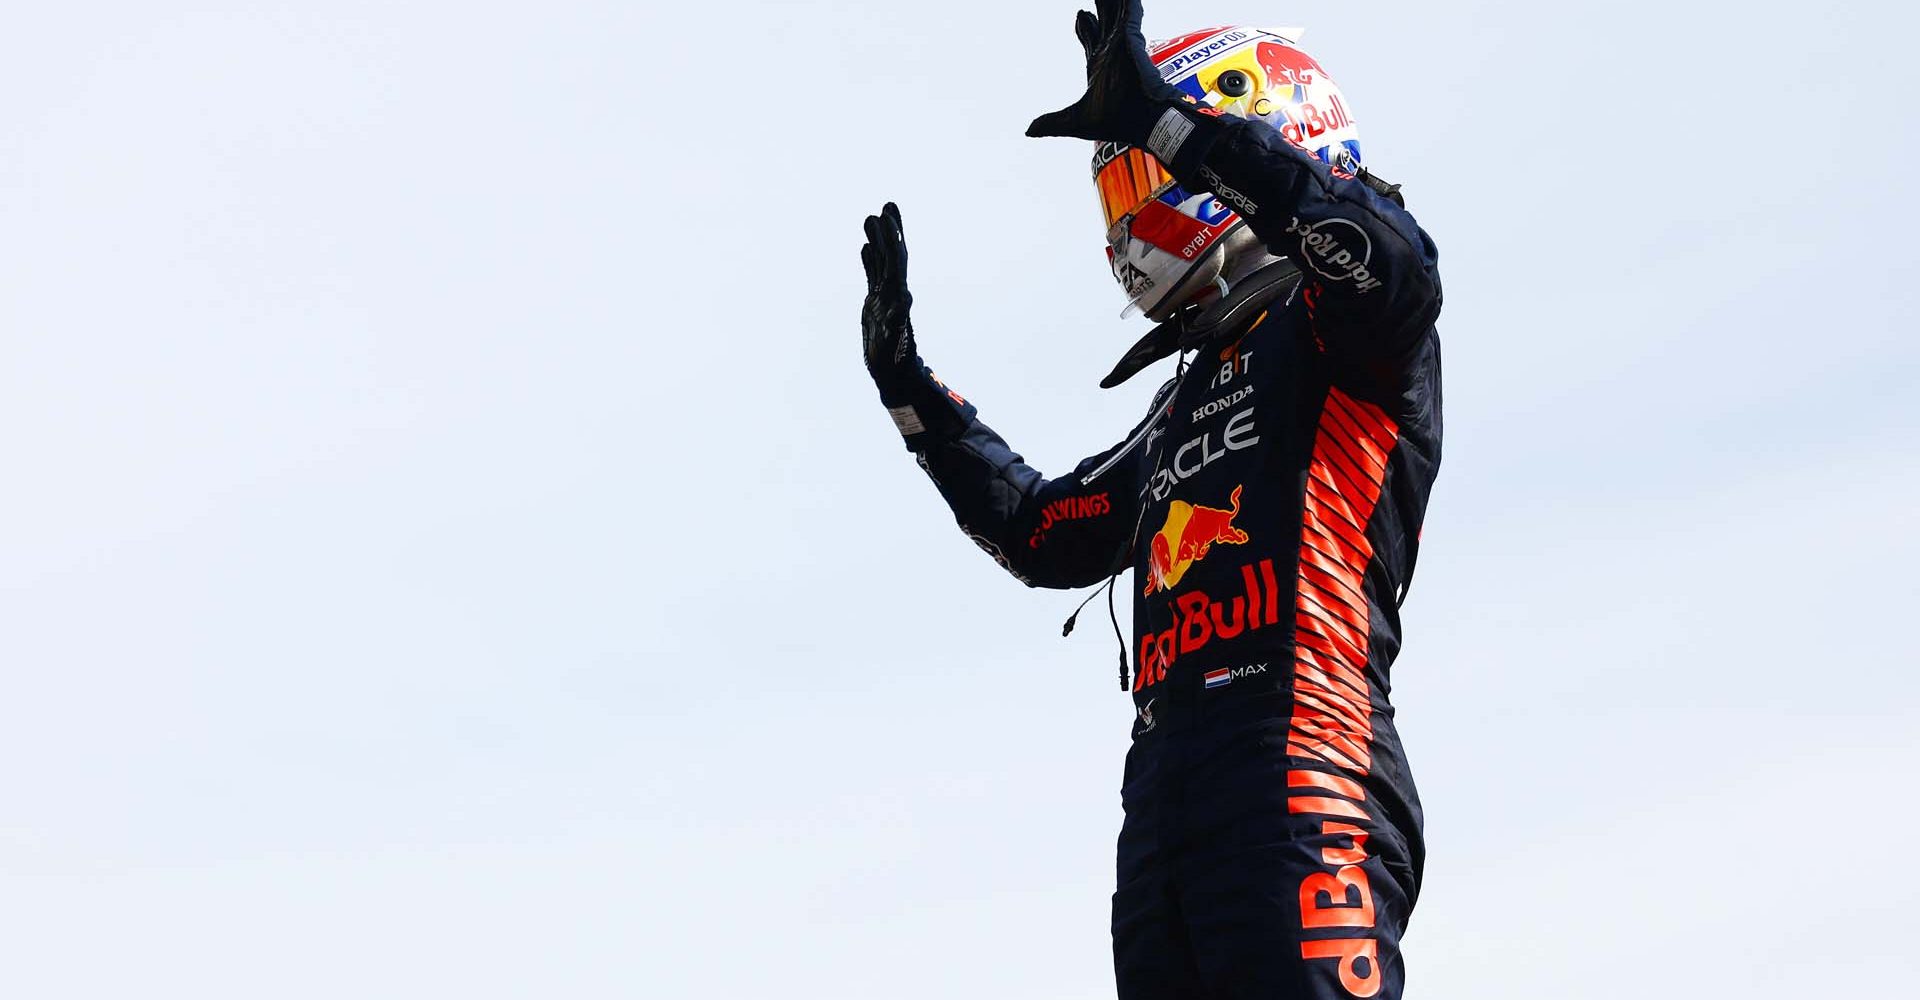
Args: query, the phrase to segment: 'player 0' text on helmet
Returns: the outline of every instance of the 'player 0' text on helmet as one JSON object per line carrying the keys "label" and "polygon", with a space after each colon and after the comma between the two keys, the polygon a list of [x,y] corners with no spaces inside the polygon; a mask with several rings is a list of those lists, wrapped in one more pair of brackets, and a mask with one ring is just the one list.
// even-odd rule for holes
{"label": "'player 0' text on helmet", "polygon": [[[1119,144],[1099,143],[1093,159],[1093,174],[1108,231],[1108,256],[1115,277],[1129,297],[1129,311],[1138,310],[1159,321],[1205,294],[1228,267],[1228,248],[1250,247],[1241,217],[1211,195],[1186,192],[1150,153]],[[1324,161],[1352,171],[1362,162],[1358,131],[1343,93],[1317,62],[1297,45],[1303,30],[1224,27],[1195,32],[1148,46],[1161,75],[1195,102],[1240,117],[1267,121],[1291,140]]]}

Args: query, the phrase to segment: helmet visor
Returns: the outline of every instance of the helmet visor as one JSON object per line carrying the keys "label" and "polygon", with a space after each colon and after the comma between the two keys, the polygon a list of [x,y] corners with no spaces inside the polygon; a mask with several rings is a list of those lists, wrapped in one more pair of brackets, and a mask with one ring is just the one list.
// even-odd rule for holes
{"label": "helmet visor", "polygon": [[1110,228],[1117,222],[1160,194],[1173,183],[1173,179],[1155,157],[1141,150],[1112,143],[1102,143],[1097,147],[1094,163],[1094,176],[1106,226]]}

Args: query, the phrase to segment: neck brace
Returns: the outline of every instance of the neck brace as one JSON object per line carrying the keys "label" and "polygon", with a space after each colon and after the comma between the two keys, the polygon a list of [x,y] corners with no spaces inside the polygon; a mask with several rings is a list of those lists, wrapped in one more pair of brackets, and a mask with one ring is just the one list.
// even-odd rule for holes
{"label": "neck brace", "polygon": [[1187,308],[1154,328],[1131,348],[1101,383],[1103,389],[1121,385],[1143,369],[1164,358],[1241,334],[1277,300],[1290,295],[1298,283],[1299,269],[1289,260],[1282,258],[1269,263],[1243,278],[1218,300],[1206,306]]}

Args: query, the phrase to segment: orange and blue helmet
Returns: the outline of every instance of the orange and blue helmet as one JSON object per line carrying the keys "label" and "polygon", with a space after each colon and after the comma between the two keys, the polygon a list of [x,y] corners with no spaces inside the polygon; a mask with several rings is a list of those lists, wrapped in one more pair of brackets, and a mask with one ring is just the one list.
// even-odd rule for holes
{"label": "orange and blue helmet", "polygon": [[[1110,142],[1097,144],[1092,170],[1107,229],[1109,262],[1130,303],[1128,309],[1160,320],[1204,295],[1225,268],[1229,237],[1246,224],[1237,214],[1210,194],[1186,192],[1148,151]],[[1244,118],[1264,120],[1319,159],[1350,171],[1362,164],[1358,130],[1343,93],[1314,58],[1298,46],[1303,30],[1217,27],[1150,44],[1149,51],[1163,78],[1201,105]]]}

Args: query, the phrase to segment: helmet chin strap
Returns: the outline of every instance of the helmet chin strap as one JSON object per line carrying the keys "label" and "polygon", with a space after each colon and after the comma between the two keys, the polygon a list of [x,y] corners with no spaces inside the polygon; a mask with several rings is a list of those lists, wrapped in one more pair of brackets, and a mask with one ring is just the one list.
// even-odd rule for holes
{"label": "helmet chin strap", "polygon": [[1194,349],[1218,338],[1236,334],[1275,301],[1292,291],[1297,282],[1300,270],[1288,259],[1267,254],[1252,269],[1230,283],[1230,290],[1218,300],[1205,306],[1184,311],[1173,321],[1183,328],[1177,344],[1181,350]]}
{"label": "helmet chin strap", "polygon": [[[1186,350],[1194,349],[1218,339],[1238,334],[1277,300],[1290,294],[1298,285],[1299,269],[1290,259],[1270,255],[1255,239],[1251,245],[1259,250],[1240,261],[1231,260],[1216,281],[1223,285],[1221,297],[1204,306],[1188,306],[1161,323],[1133,346],[1101,384],[1104,389],[1118,386],[1154,362]],[[1232,279],[1226,276],[1228,269],[1237,273]]]}

